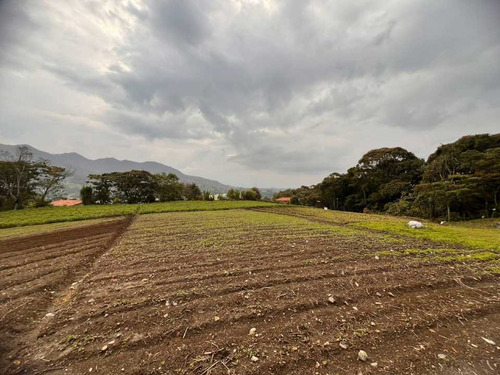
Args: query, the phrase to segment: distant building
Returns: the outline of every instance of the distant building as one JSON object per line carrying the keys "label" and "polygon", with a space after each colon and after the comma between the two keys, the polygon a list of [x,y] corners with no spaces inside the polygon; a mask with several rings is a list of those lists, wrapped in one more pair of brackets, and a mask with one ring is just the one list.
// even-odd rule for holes
{"label": "distant building", "polygon": [[59,207],[62,206],[72,206],[79,205],[83,204],[81,200],[78,200],[74,199],[76,200],[59,200],[51,202],[50,205]]}
{"label": "distant building", "polygon": [[278,198],[274,200],[278,203],[289,204],[291,203],[291,197],[281,197],[283,198]]}

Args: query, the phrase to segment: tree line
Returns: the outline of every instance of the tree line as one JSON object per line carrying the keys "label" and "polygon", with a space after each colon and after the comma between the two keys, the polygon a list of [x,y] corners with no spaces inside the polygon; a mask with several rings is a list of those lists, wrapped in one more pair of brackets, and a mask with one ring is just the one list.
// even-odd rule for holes
{"label": "tree line", "polygon": [[35,160],[31,151],[25,146],[19,146],[14,154],[7,152],[1,152],[0,169],[0,210],[18,209],[30,206],[37,207],[47,205],[53,199],[61,196],[64,192],[64,187],[63,183],[66,178],[72,175],[73,171],[62,167],[54,166],[48,161],[43,159]]}
{"label": "tree line", "polygon": [[153,174],[147,171],[141,170],[131,170],[133,171],[107,173],[101,174],[92,174],[88,176],[87,185],[81,188],[80,194],[83,204],[137,203],[149,203],[157,201],[196,200],[213,200],[214,196],[210,192],[206,191],[202,192],[196,184],[192,183],[182,183],[176,175],[172,173],[167,174],[163,173]]}
{"label": "tree line", "polygon": [[424,161],[401,147],[375,149],[368,152],[359,160],[356,166],[348,169],[346,173],[332,173],[319,184],[281,191],[274,198],[291,197],[292,203],[306,205],[322,205],[331,209],[358,212],[376,211],[392,214],[422,217],[431,219],[462,220],[483,217],[494,217],[498,208],[498,197],[500,190],[500,134],[477,134],[463,137],[452,143],[442,145]]}
{"label": "tree line", "polygon": [[229,189],[226,195],[227,199],[230,200],[261,200],[262,196],[260,191],[257,187],[253,187],[251,188],[246,190],[242,190],[234,189],[233,188]]}
{"label": "tree line", "polygon": [[[81,198],[84,204],[134,203],[148,203],[158,201],[162,202],[182,200],[214,200],[215,196],[208,191],[201,191],[199,187],[194,183],[182,183],[176,175],[172,173],[167,174],[163,173],[153,174],[147,171],[131,170],[133,171],[108,173],[102,174],[93,174],[88,176],[88,185],[84,186],[80,192]],[[261,194],[257,188],[253,188],[243,192],[233,189],[229,190],[226,197],[221,195],[217,196],[218,200],[226,199],[235,200],[261,200]]]}

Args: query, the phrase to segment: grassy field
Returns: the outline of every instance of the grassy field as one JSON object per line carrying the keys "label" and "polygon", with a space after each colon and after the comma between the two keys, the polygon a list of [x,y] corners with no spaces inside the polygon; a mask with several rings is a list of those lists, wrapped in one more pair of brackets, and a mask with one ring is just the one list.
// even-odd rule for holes
{"label": "grassy field", "polygon": [[[489,250],[500,251],[500,231],[494,227],[494,223],[500,221],[494,219],[476,220],[469,224],[465,223],[448,223],[441,225],[423,220],[417,219],[424,222],[425,228],[420,230],[409,228],[407,224],[409,219],[385,215],[366,214],[317,209],[292,206],[278,208],[283,212],[301,217],[314,219],[334,224],[360,229],[369,229],[373,231],[408,237],[464,246]],[[278,209],[272,208],[268,209],[272,211]]]}
{"label": "grassy field", "polygon": [[[7,339],[1,343],[0,358],[7,374],[33,373],[70,374],[96,373],[115,374],[288,374],[435,374],[438,367],[442,374],[495,374],[500,364],[497,347],[500,336],[499,251],[494,229],[428,225],[424,230],[406,230],[406,219],[273,205],[229,210],[227,205],[209,205],[208,201],[197,213],[183,206],[165,205],[171,212],[150,214],[94,225],[78,226],[34,236],[1,240],[0,286],[2,290],[0,334]],[[358,360],[359,349],[367,351],[368,361]]]}
{"label": "grassy field", "polygon": [[101,206],[97,205],[87,206],[59,207],[48,207],[25,209],[21,210],[0,212],[0,228],[8,228],[12,227],[33,225],[84,220],[128,215],[137,212],[139,205],[133,205],[117,204],[119,205],[105,205]]}
{"label": "grassy field", "polygon": [[247,208],[274,206],[276,204],[262,201],[176,201],[172,202],[141,204],[139,214],[186,211],[200,211],[223,210],[245,208]]}
{"label": "grassy field", "polygon": [[60,222],[45,224],[12,227],[8,228],[4,228],[0,230],[0,240],[15,237],[46,233],[59,230],[83,227],[96,224],[100,224],[115,220],[121,217],[106,217],[104,218],[94,219],[90,219],[82,221]]}
{"label": "grassy field", "polygon": [[64,207],[49,207],[26,209],[15,211],[10,211],[0,212],[0,228],[5,228],[61,222],[65,222],[94,219],[98,218],[123,216],[135,213],[141,214],[166,212],[183,211],[223,210],[239,208],[266,207],[274,204],[266,202],[244,201],[178,201],[173,202],[142,204],[131,204],[99,205]]}

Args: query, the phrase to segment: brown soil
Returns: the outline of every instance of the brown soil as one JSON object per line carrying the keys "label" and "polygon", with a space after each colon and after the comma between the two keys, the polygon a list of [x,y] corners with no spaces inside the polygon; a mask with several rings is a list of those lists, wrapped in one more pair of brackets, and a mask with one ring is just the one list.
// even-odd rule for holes
{"label": "brown soil", "polygon": [[51,318],[45,316],[50,310],[57,297],[73,289],[66,290],[71,284],[84,276],[87,271],[91,269],[94,260],[109,248],[130,223],[132,218],[121,220],[38,235],[14,238],[0,241],[0,285],[2,292],[0,298],[0,334],[2,338],[0,345],[0,368],[9,368],[16,353],[27,342],[23,342],[32,330],[42,322]]}
{"label": "brown soil", "polygon": [[[138,218],[114,247],[106,251],[110,243],[128,223],[122,221],[79,232],[74,230],[2,242],[2,334],[15,339],[3,348],[9,373],[41,374],[212,374],[496,374],[500,372],[500,349],[482,338],[500,342],[500,301],[499,276],[485,273],[488,263],[455,264],[422,262],[403,257],[375,259],[375,253],[382,250],[425,249],[430,243],[413,239],[387,243],[371,235],[311,234],[311,229],[299,225],[285,229],[272,225],[241,224],[223,213],[147,214]],[[367,351],[368,362],[358,361],[358,350]],[[48,310],[56,314],[51,318],[43,318]],[[261,212],[254,215],[273,215]]]}

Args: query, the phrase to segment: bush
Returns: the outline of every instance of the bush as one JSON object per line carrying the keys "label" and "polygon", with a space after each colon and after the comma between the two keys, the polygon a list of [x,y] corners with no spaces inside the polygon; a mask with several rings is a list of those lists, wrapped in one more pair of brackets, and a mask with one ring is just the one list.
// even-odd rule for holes
{"label": "bush", "polygon": [[384,211],[389,214],[391,215],[398,216],[407,216],[410,214],[411,206],[410,202],[404,200],[400,200],[396,202],[387,203],[384,207]]}
{"label": "bush", "polygon": [[246,190],[243,194],[242,192],[242,198],[245,200],[249,200],[253,201],[258,200],[258,196],[256,191],[252,189],[248,189],[250,190]]}
{"label": "bush", "polygon": [[83,204],[86,205],[92,204],[95,203],[93,196],[93,190],[91,186],[85,186],[81,188],[80,192],[80,196]]}

